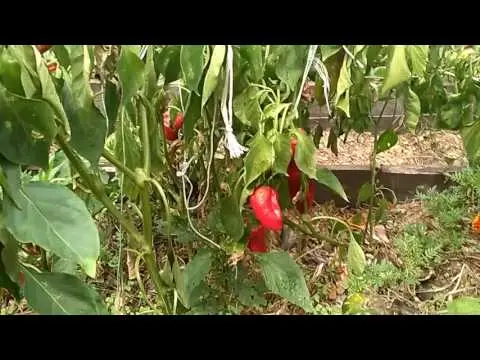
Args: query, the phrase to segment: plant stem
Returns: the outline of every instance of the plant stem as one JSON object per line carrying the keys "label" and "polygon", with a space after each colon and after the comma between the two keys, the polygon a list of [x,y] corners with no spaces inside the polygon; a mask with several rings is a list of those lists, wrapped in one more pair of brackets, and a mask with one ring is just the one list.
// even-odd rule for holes
{"label": "plant stem", "polygon": [[[376,188],[375,184],[376,178],[376,160],[378,137],[378,127],[390,98],[391,91],[388,97],[387,97],[377,120],[374,120],[373,135],[373,147],[371,155],[370,164],[371,177],[370,181],[371,189],[371,193],[369,201],[369,208],[368,212],[367,221],[364,231],[364,240],[368,234],[370,243],[373,239],[374,220],[373,213],[374,202],[375,200]],[[367,232],[370,227],[370,233]]]}
{"label": "plant stem", "polygon": [[137,231],[132,223],[125,218],[115,206],[110,198],[105,194],[101,180],[90,173],[88,169],[81,159],[76,155],[70,145],[67,143],[64,135],[58,134],[56,139],[65,154],[73,166],[78,172],[80,176],[85,182],[94,195],[119,222],[125,229],[138,243],[143,244],[143,236]]}
{"label": "plant stem", "polygon": [[140,121],[141,136],[143,149],[143,169],[148,178],[150,176],[151,162],[151,155],[150,146],[149,131],[148,122],[145,105],[140,100],[137,104],[137,111],[139,115]]}
{"label": "plant stem", "polygon": [[164,302],[168,314],[170,312],[170,306],[163,296],[165,295],[168,289],[164,284],[161,278],[153,247],[153,235],[152,216],[149,190],[149,186],[144,186],[141,192],[142,202],[143,221],[144,233],[144,238],[143,251],[146,268],[151,278],[157,292]]}
{"label": "plant stem", "polygon": [[102,156],[108,161],[121,171],[131,180],[136,183],[137,182],[135,174],[131,169],[126,166],[115,157],[108,150],[104,149],[103,153],[102,151]]}
{"label": "plant stem", "polygon": [[[301,224],[298,224],[288,219],[284,219],[284,223],[292,228],[297,230],[303,233],[308,236],[311,236],[321,241],[325,241],[332,244],[338,246],[343,244],[333,239],[318,232],[313,229],[313,231],[309,231],[306,227]],[[307,224],[305,223],[302,218],[302,222],[305,226]]]}
{"label": "plant stem", "polygon": [[[143,216],[144,238],[144,254],[145,264],[158,294],[164,302],[167,312],[170,313],[171,308],[165,297],[168,287],[166,287],[161,278],[154,250],[153,241],[153,236],[152,215],[150,197],[150,186],[145,182],[141,191],[142,210]],[[141,136],[143,147],[143,170],[147,178],[150,178],[151,160],[148,119],[146,113],[146,99],[137,103],[140,120]]]}

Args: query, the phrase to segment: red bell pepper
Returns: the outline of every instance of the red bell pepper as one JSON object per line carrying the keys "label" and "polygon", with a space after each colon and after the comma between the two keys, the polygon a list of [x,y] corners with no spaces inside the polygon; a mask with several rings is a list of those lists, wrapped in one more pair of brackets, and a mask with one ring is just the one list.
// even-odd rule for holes
{"label": "red bell pepper", "polygon": [[182,113],[178,113],[175,120],[174,125],[174,130],[177,131],[182,128],[184,121],[184,117]]}
{"label": "red bell pepper", "polygon": [[[311,208],[313,204],[315,191],[315,183],[312,179],[311,181],[310,179],[308,187],[305,200],[303,197],[296,203],[296,207],[299,212],[303,213]],[[305,202],[307,206],[307,209],[305,209]]]}
{"label": "red bell pepper", "polygon": [[277,191],[269,186],[263,185],[256,188],[250,197],[249,202],[255,216],[260,223],[262,225],[267,229],[278,231],[283,228],[283,223],[282,214]]}
{"label": "red bell pepper", "polygon": [[[166,139],[169,141],[173,141],[177,139],[178,137],[178,129],[170,127],[170,119],[169,112],[167,111],[163,113],[163,123],[165,134]],[[179,118],[178,114],[174,126],[181,124],[180,123],[179,121],[177,125],[177,121]],[[183,126],[183,115],[181,121]]]}
{"label": "red bell pepper", "polygon": [[255,252],[263,252],[261,253],[267,252],[266,237],[266,229],[261,225],[258,226],[252,230],[248,238],[248,242],[247,246],[250,251]]}
{"label": "red bell pepper", "polygon": [[[293,161],[296,149],[296,147],[298,143],[298,139],[296,137],[292,137],[290,141],[292,157],[292,161]],[[304,133],[304,131],[301,127],[299,130],[302,133]]]}
{"label": "red bell pepper", "polygon": [[301,187],[301,173],[300,169],[296,166],[295,162],[292,160],[289,165],[287,171],[288,175],[288,179],[289,193],[291,199],[293,199],[300,189]]}
{"label": "red bell pepper", "polygon": [[[293,137],[290,142],[292,154],[291,160],[287,170],[288,176],[289,194],[291,199],[293,199],[301,189],[302,173],[300,169],[297,166],[294,159],[297,143],[298,145],[298,140]],[[313,204],[315,189],[315,183],[313,180],[309,180],[308,189],[306,195],[306,199],[302,198],[296,205],[297,210],[302,213],[306,210],[310,209]],[[307,204],[307,209],[305,209],[305,200]],[[305,130],[300,129],[301,133]]]}

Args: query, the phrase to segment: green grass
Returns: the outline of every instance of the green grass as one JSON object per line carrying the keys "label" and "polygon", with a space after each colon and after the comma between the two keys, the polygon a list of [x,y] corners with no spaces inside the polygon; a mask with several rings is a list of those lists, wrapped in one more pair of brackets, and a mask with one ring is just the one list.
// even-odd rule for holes
{"label": "green grass", "polygon": [[451,176],[452,186],[441,192],[431,189],[417,194],[417,198],[423,202],[425,212],[432,217],[434,226],[429,228],[424,224],[415,224],[407,225],[400,234],[393,239],[394,248],[403,263],[403,267],[399,268],[389,261],[385,260],[367,265],[364,273],[360,276],[350,276],[348,280],[349,294],[361,293],[367,290],[376,290],[401,284],[410,285],[418,284],[419,280],[424,274],[425,270],[439,264],[449,252],[461,248],[468,236],[471,218],[479,211],[480,187],[480,168],[469,168]]}

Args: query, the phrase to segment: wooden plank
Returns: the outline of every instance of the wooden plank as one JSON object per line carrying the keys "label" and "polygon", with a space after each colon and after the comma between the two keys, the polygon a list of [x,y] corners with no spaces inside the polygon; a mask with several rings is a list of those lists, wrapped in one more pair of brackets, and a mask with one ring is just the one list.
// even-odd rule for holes
{"label": "wooden plank", "polygon": [[[416,168],[382,167],[377,170],[378,184],[391,190],[395,193],[397,200],[402,201],[410,199],[414,196],[420,186],[429,187],[435,187],[440,190],[444,189],[450,185],[448,175],[463,169],[459,167],[439,168]],[[319,203],[333,200],[337,206],[344,206],[348,205],[355,206],[360,188],[365,183],[370,182],[371,174],[369,166],[330,166],[329,168],[337,177],[342,184],[350,201],[350,205],[329,189],[318,183],[315,196],[315,200]],[[384,191],[385,196],[391,200],[393,197],[389,191]]]}

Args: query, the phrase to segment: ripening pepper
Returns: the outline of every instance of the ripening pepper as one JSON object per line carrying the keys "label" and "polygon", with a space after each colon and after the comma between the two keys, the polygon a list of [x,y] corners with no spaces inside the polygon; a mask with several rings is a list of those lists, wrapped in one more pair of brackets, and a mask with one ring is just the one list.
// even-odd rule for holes
{"label": "ripening pepper", "polygon": [[[290,140],[291,149],[292,157],[292,161],[293,161],[296,149],[296,147],[298,143],[298,139],[296,137],[292,137]],[[302,133],[305,133],[305,131],[301,128],[298,130]]]}
{"label": "ripening pepper", "polygon": [[480,214],[478,215],[476,215],[472,221],[472,231],[476,233],[480,233]]}
{"label": "ripening pepper", "polygon": [[249,203],[253,211],[255,216],[260,223],[262,225],[267,229],[278,231],[282,230],[283,224],[282,214],[277,191],[269,186],[263,185],[256,188],[251,196],[250,195]]}
{"label": "ripening pepper", "polygon": [[288,180],[289,194],[291,199],[293,199],[300,189],[301,187],[301,174],[302,174],[300,170],[296,165],[294,161],[292,160],[289,165],[287,171],[288,176]]}
{"label": "ripening pepper", "polygon": [[[315,183],[313,180],[309,180],[308,189],[307,188],[306,199],[302,196],[296,204],[296,207],[299,212],[302,213],[309,210],[312,207],[314,198],[315,190]],[[305,209],[305,204],[306,202],[307,209]]]}
{"label": "ripening pepper", "polygon": [[263,252],[261,253],[267,252],[266,237],[266,229],[261,225],[258,226],[252,230],[248,237],[248,242],[247,246],[250,251],[255,252]]}
{"label": "ripening pepper", "polygon": [[42,54],[48,50],[53,46],[51,45],[35,45],[40,53]]}
{"label": "ripening pepper", "polygon": [[178,113],[176,116],[176,118],[174,124],[174,130],[178,132],[178,130],[182,128],[184,121],[184,117],[182,113]]}
{"label": "ripening pepper", "polygon": [[177,139],[178,137],[178,131],[183,125],[183,116],[181,113],[177,114],[173,129],[170,125],[170,118],[169,113],[167,110],[163,115],[163,122],[165,134],[166,139],[169,141],[173,141]]}
{"label": "ripening pepper", "polygon": [[[302,173],[300,169],[297,166],[294,159],[296,148],[298,141],[295,137],[290,140],[291,149],[292,153],[292,157],[287,170],[288,178],[289,195],[292,200],[301,189]],[[306,197],[307,209],[305,209],[305,201],[303,197],[297,202],[296,207],[298,211],[302,213],[306,210],[310,209],[313,204],[314,195],[315,191],[315,183],[313,180],[309,180],[308,191],[307,189]],[[301,133],[305,130],[300,129]]]}

